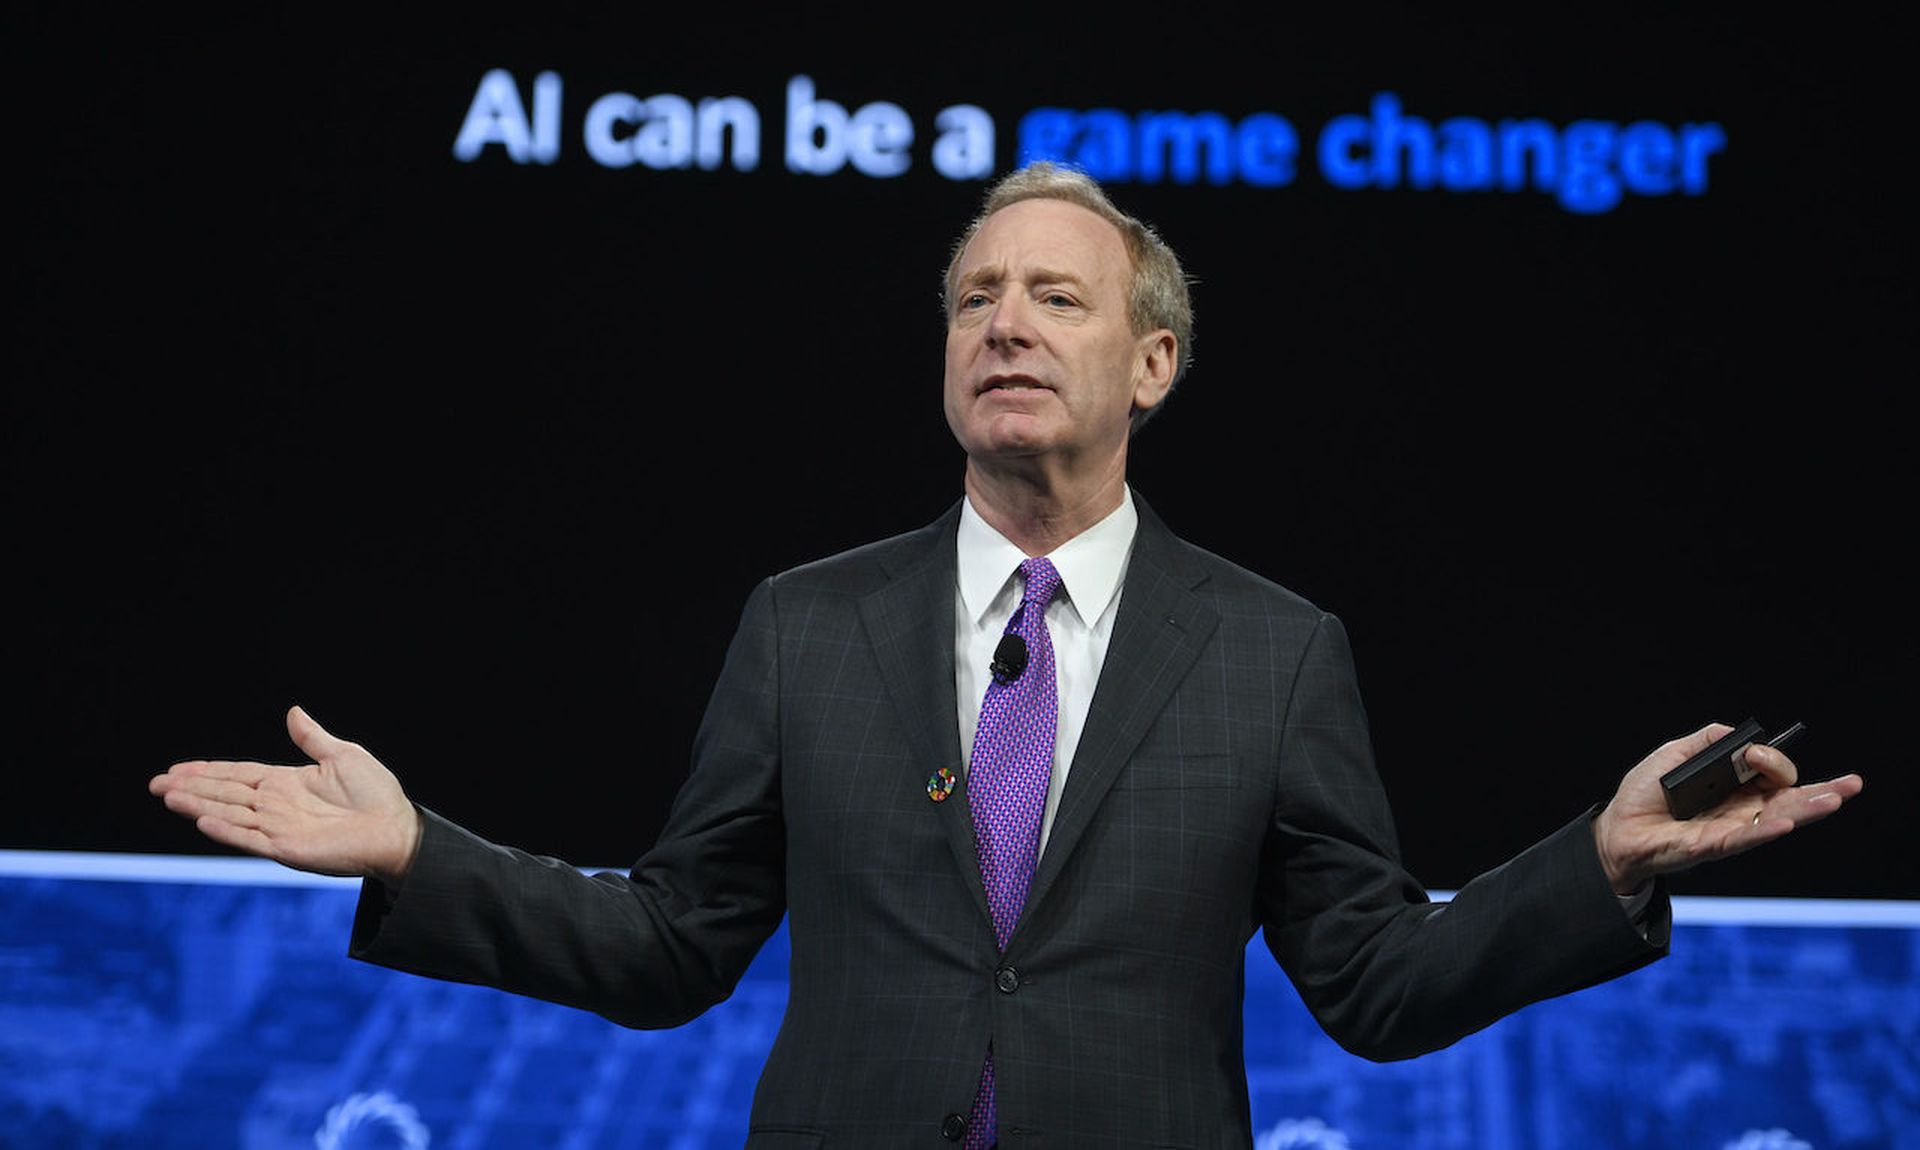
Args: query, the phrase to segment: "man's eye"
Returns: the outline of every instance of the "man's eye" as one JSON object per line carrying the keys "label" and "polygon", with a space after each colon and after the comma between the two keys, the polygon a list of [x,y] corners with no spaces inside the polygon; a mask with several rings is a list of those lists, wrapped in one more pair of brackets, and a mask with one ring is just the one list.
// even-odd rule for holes
{"label": "man's eye", "polygon": [[963,309],[976,309],[986,305],[987,297],[982,293],[975,292],[963,296],[960,305]]}
{"label": "man's eye", "polygon": [[1062,308],[1074,306],[1074,302],[1071,297],[1059,292],[1046,294],[1044,300],[1049,307]]}

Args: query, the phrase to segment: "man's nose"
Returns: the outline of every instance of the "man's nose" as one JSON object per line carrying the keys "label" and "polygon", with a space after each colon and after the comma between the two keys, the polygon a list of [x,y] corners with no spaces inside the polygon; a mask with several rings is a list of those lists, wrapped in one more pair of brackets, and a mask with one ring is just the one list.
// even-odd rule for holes
{"label": "man's nose", "polygon": [[1031,304],[1021,293],[1013,292],[1005,295],[995,303],[986,331],[988,345],[1000,350],[1032,346],[1034,339]]}

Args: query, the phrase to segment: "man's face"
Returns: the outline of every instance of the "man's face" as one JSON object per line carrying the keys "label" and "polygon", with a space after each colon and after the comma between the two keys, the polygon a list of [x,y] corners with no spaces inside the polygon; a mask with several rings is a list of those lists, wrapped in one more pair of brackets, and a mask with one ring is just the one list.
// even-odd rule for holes
{"label": "man's face", "polygon": [[1126,305],[1132,265],[1119,230],[1092,211],[1066,201],[1037,199],[1017,202],[991,215],[971,239],[958,265],[946,346],[944,407],[951,428],[970,459],[980,463],[1046,455],[1069,467],[1123,458],[1132,411],[1158,403],[1168,385],[1172,337],[1164,331],[1138,337],[1132,332]]}

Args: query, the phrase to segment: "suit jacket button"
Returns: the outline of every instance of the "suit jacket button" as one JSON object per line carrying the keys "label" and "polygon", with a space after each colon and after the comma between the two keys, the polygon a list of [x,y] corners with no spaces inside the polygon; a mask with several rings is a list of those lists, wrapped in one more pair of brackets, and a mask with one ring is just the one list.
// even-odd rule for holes
{"label": "suit jacket button", "polygon": [[957,1113],[949,1113],[943,1120],[941,1127],[941,1134],[947,1141],[960,1142],[965,1136],[968,1124],[965,1117]]}
{"label": "suit jacket button", "polygon": [[995,985],[1003,993],[1012,994],[1019,988],[1020,978],[1016,969],[1010,966],[1002,966],[995,973]]}

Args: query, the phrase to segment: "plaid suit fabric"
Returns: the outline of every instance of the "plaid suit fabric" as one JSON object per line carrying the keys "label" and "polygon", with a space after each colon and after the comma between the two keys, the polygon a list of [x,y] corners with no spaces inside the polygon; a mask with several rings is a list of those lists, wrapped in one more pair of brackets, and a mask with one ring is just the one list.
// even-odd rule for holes
{"label": "plaid suit fabric", "polygon": [[416,866],[391,907],[378,891],[364,896],[351,948],[356,956],[434,976],[483,983],[592,1009],[629,1025],[673,1025],[723,998],[785,912],[793,948],[789,1008],[755,1096],[750,1146],[939,1146],[972,1102],[983,1050],[993,1046],[1001,1146],[1249,1146],[1252,1138],[1241,1049],[1241,962],[1257,929],[1331,1035],[1362,1055],[1397,1058],[1446,1044],[1526,1003],[1613,976],[1659,956],[1624,917],[1599,868],[1585,815],[1435,909],[1400,866],[1343,627],[1303,599],[1174,537],[1144,505],[1113,637],[1047,848],[1004,953],[993,934],[964,802],[929,802],[928,774],[960,766],[953,690],[954,510],[931,527],[785,573],[753,592],[695,744],[695,765],[659,843],[625,876],[592,877],[479,840],[431,814]]}

